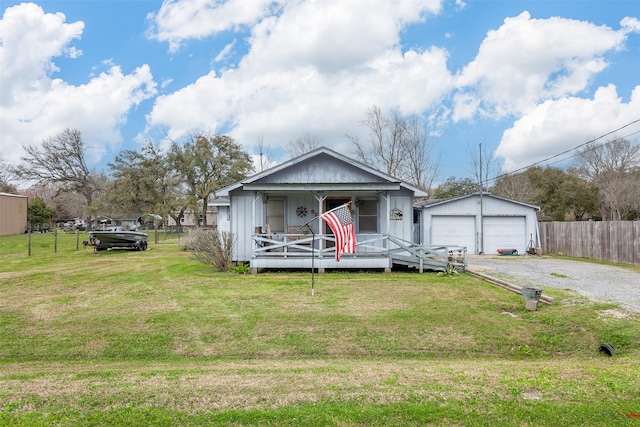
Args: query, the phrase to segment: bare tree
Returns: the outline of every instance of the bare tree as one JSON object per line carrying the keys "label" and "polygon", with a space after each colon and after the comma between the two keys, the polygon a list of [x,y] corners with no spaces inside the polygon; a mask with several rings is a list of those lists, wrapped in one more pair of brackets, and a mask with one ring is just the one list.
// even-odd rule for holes
{"label": "bare tree", "polygon": [[640,211],[640,175],[636,172],[604,172],[599,175],[595,182],[599,189],[603,218],[613,220],[635,219]]}
{"label": "bare tree", "polygon": [[466,150],[468,155],[468,164],[467,171],[471,173],[478,183],[479,185],[482,184],[482,189],[486,191],[487,182],[494,179],[500,171],[500,166],[494,157],[489,145],[485,142],[483,142],[477,147],[467,146]]}
{"label": "bare tree", "polygon": [[609,172],[629,172],[640,167],[640,144],[636,141],[631,141],[627,139],[614,139],[601,144],[594,142],[587,144],[584,149],[580,152],[577,160],[578,166],[578,171],[590,179],[596,179],[597,177]]}
{"label": "bare tree", "polygon": [[258,138],[257,145],[259,153],[259,158],[257,168],[257,172],[261,172],[269,168],[270,166],[271,150],[270,146],[266,145],[264,141],[264,137],[262,135]]}
{"label": "bare tree", "polygon": [[405,180],[426,191],[430,194],[435,182],[438,178],[440,173],[440,157],[434,154],[433,146],[430,145],[428,139],[428,131],[425,123],[415,115],[406,120],[406,129],[404,145],[404,150],[406,157],[403,162],[401,177]]}
{"label": "bare tree", "polygon": [[502,175],[496,180],[492,190],[492,194],[499,196],[528,203],[535,203],[539,198],[539,190],[534,186],[526,173],[521,172],[514,174],[508,174]]}
{"label": "bare tree", "polygon": [[394,176],[398,176],[403,156],[403,150],[404,136],[406,132],[406,123],[400,116],[398,112],[394,112],[391,116],[386,116],[379,107],[375,106],[367,111],[365,120],[361,123],[369,130],[370,140],[365,142],[360,141],[358,137],[346,135],[356,147],[356,154],[364,163],[388,174]]}
{"label": "bare tree", "polygon": [[0,157],[0,192],[11,193],[17,193],[17,187],[11,183],[13,177],[11,176],[10,169],[8,165],[4,163],[2,157]]}
{"label": "bare tree", "polygon": [[286,151],[290,158],[298,157],[320,147],[322,139],[319,136],[308,133],[304,133],[304,134],[292,141],[285,147],[285,151]]}
{"label": "bare tree", "polygon": [[640,211],[640,182],[639,178],[640,162],[640,144],[636,141],[631,141],[627,139],[615,139],[602,144],[594,142],[587,144],[579,154],[577,161],[577,171],[599,188],[602,214],[603,218],[613,220],[629,219]]}
{"label": "bare tree", "polygon": [[26,154],[22,159],[26,164],[14,169],[16,176],[23,181],[41,185],[53,184],[63,192],[77,192],[83,195],[87,206],[91,205],[96,195],[103,190],[97,173],[89,169],[85,160],[85,146],[80,131],[67,129],[56,136],[44,140],[41,147],[33,146],[23,146]]}
{"label": "bare tree", "polygon": [[388,174],[402,179],[428,191],[439,175],[439,159],[433,155],[432,148],[428,143],[428,133],[424,122],[416,115],[404,119],[397,111],[385,116],[379,107],[374,106],[366,112],[366,117],[362,124],[369,130],[369,141],[361,141],[357,136],[345,135],[354,144],[357,158],[366,164]]}

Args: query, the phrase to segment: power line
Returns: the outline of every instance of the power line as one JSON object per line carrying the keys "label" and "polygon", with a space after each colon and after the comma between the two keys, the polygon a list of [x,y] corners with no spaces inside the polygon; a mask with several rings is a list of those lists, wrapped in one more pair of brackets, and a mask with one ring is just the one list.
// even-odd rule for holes
{"label": "power line", "polygon": [[[595,142],[630,126],[640,122],[640,118],[639,118],[618,128],[595,138],[587,141],[575,147],[556,154],[544,159],[526,166],[507,173],[501,174],[487,181],[495,182],[500,178],[521,173],[532,167],[536,166],[563,155],[577,150],[587,145]],[[558,163],[567,160],[577,154],[575,153],[572,155],[554,162],[552,164]],[[636,134],[640,133],[640,130],[639,130],[617,139],[623,139]]]}

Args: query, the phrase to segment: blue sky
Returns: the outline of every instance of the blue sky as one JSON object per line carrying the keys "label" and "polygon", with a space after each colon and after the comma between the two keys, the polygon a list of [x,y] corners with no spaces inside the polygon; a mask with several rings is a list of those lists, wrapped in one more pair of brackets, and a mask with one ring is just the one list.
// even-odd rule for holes
{"label": "blue sky", "polygon": [[[196,131],[231,135],[255,156],[261,140],[272,162],[287,160],[283,147],[305,134],[314,135],[325,145],[347,155],[355,151],[345,134],[368,138],[360,122],[371,107],[422,115],[427,122],[434,154],[441,160],[440,179],[471,177],[469,152],[481,144],[490,150],[504,171],[525,167],[640,119],[640,3],[636,1],[581,1],[295,0],[49,1],[25,2],[0,0],[0,160],[11,165],[20,162],[21,146],[37,144],[67,128],[80,129],[90,150],[90,164],[100,170],[122,149],[137,149],[147,138],[164,145],[169,139],[180,142]],[[636,123],[615,134],[637,139],[640,123]]]}

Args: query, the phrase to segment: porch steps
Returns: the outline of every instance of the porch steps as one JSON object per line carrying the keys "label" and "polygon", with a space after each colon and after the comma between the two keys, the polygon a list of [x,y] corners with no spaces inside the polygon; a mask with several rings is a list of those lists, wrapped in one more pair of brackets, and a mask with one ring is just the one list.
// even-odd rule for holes
{"label": "porch steps", "polygon": [[436,246],[428,246],[402,240],[390,235],[388,235],[389,241],[398,247],[389,250],[389,256],[393,264],[402,265],[418,269],[421,274],[424,270],[441,271],[445,271],[447,264],[451,263],[459,269],[464,271],[466,267],[466,248],[460,247]]}
{"label": "porch steps", "polygon": [[444,271],[447,263],[443,261],[432,259],[426,257],[420,258],[413,256],[391,255],[392,264],[401,265],[418,269],[421,273],[425,270]]}

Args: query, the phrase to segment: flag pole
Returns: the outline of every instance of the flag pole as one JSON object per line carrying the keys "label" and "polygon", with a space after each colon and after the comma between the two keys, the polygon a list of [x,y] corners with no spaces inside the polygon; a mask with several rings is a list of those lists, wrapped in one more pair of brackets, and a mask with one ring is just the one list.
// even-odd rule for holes
{"label": "flag pole", "polygon": [[329,210],[311,219],[297,228],[300,230],[307,225],[312,234],[312,248],[311,255],[312,253],[311,268],[311,273],[312,278],[311,289],[311,295],[314,296],[315,294],[315,233],[312,227],[309,226],[310,223],[315,220],[319,220],[321,216],[339,209],[349,205],[353,202],[349,201],[344,204]]}
{"label": "flag pole", "polygon": [[312,227],[308,225],[313,221],[319,219],[319,216],[315,216],[315,217],[311,219],[297,229],[300,230],[306,226],[311,231],[312,235],[312,244],[311,257],[312,255],[311,264],[311,275],[312,279],[311,284],[311,296],[313,297],[315,294],[315,255],[315,233]]}

